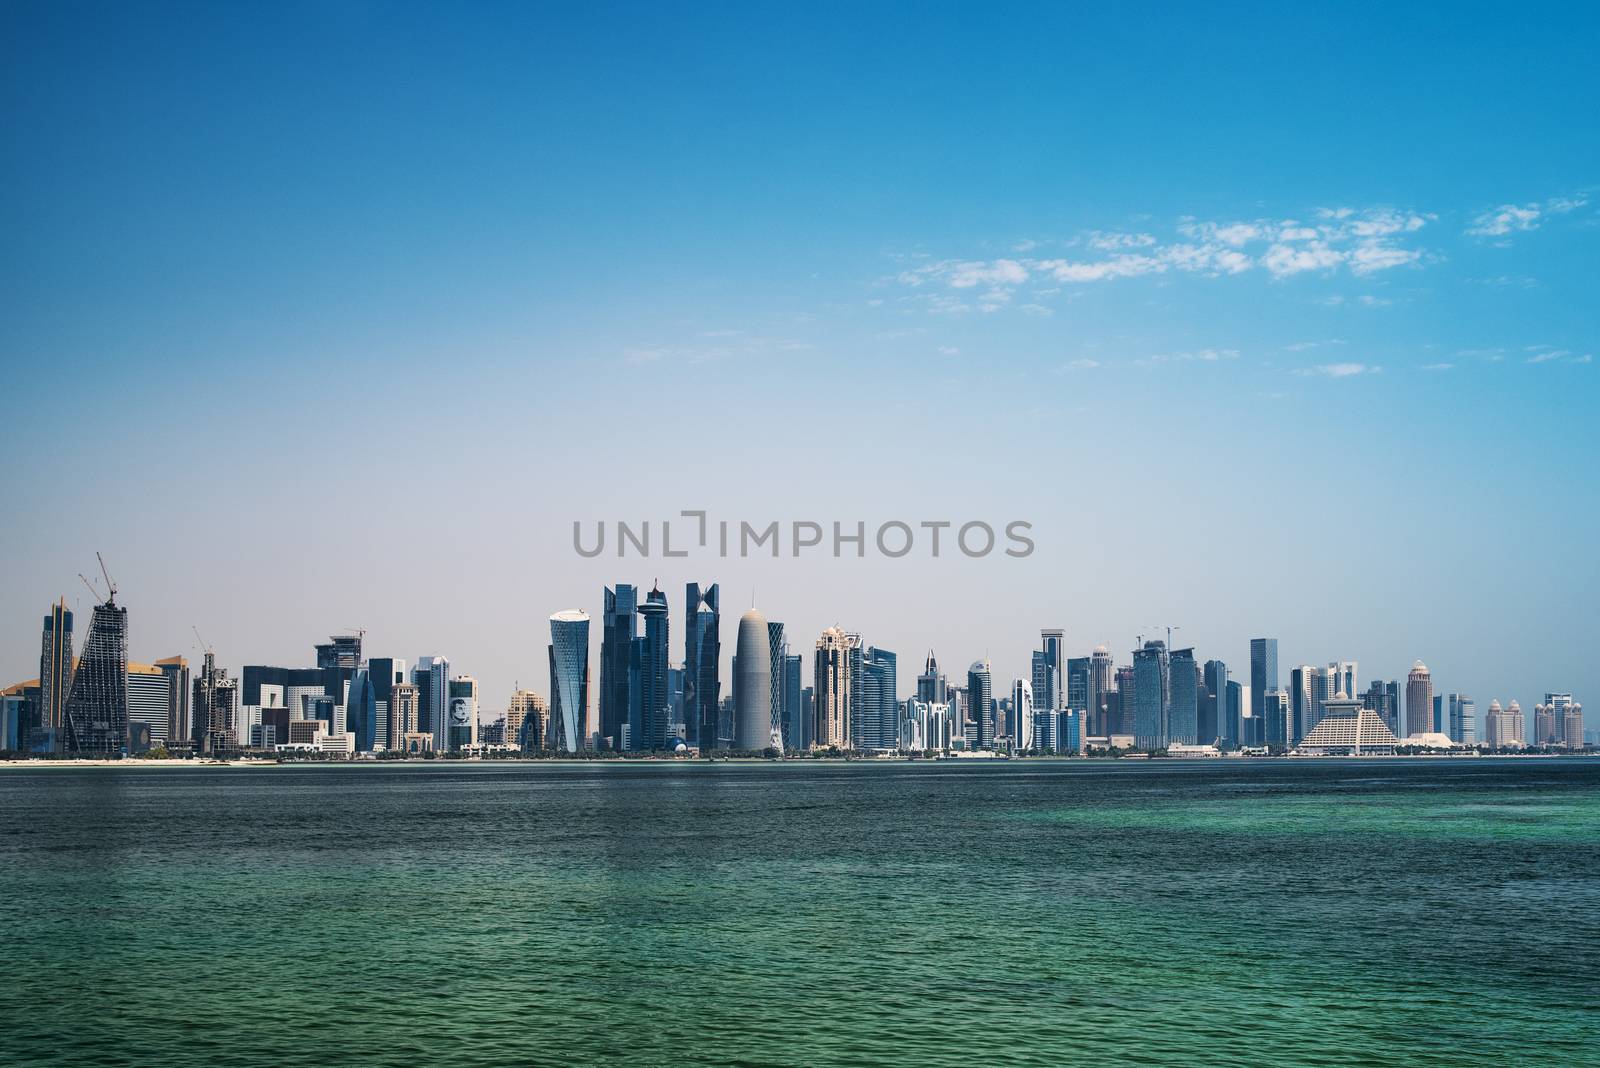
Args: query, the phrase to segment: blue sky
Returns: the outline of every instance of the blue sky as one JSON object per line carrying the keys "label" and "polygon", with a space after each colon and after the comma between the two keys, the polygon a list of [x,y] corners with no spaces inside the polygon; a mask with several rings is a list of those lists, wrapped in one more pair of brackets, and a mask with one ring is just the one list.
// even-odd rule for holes
{"label": "blue sky", "polygon": [[[914,660],[931,644],[952,667],[988,651],[1001,675],[1020,672],[1041,625],[1124,651],[1159,622],[1208,655],[1243,663],[1249,636],[1276,632],[1285,664],[1359,658],[1365,679],[1427,660],[1441,687],[1531,704],[1546,688],[1596,693],[1592,640],[1600,213],[1596,10],[1587,6],[1232,5],[1194,14],[1157,6],[1074,13],[1059,6],[473,8],[346,4],[258,7],[13,4],[0,11],[0,224],[8,549],[0,586],[0,667],[31,677],[42,608],[103,550],[120,574],[141,658],[188,650],[196,623],[227,662],[300,662],[327,630],[364,625],[375,650],[408,657],[441,650],[482,680],[492,709],[514,680],[544,686],[544,617],[569,605],[598,612],[602,584],[713,580],[791,624],[798,648],[837,621]],[[1040,550],[1028,561],[579,561],[568,548],[572,520],[659,517],[691,506],[734,518],[1032,520]]]}

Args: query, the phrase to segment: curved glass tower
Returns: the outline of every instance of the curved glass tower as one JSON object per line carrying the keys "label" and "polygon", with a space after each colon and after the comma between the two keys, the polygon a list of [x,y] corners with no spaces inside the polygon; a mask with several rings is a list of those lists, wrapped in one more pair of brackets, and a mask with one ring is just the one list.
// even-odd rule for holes
{"label": "curved glass tower", "polygon": [[586,728],[588,676],[589,616],[581,610],[565,610],[550,616],[551,642],[548,648],[550,665],[551,705],[549,721],[549,747],[561,752],[575,753],[590,746]]}
{"label": "curved glass tower", "polygon": [[772,685],[771,644],[767,619],[753,607],[740,618],[736,648],[737,664],[734,681],[735,715],[735,748],[742,750],[763,750],[772,743]]}

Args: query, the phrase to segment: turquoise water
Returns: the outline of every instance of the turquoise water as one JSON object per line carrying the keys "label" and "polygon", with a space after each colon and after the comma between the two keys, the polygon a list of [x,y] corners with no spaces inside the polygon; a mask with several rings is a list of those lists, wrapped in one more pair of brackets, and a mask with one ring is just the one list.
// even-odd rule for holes
{"label": "turquoise water", "polygon": [[1332,762],[484,766],[0,770],[0,896],[5,988],[0,1064],[909,1064],[1600,1065],[1600,761]]}

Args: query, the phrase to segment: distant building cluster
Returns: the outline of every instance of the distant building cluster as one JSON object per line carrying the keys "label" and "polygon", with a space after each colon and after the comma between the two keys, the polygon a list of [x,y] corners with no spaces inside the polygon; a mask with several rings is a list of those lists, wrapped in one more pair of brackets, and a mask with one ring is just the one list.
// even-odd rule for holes
{"label": "distant building cluster", "polygon": [[1079,657],[1068,656],[1062,629],[1043,629],[1027,676],[996,685],[989,659],[978,659],[952,681],[928,651],[911,694],[901,698],[897,654],[835,625],[809,643],[809,686],[803,652],[793,652],[787,627],[752,607],[737,620],[728,691],[723,693],[720,587],[688,583],[681,604],[681,659],[673,660],[671,605],[664,591],[621,584],[603,590],[597,680],[590,677],[591,617],[581,609],[557,612],[549,618],[549,696],[516,687],[501,718],[485,723],[477,680],[454,672],[447,656],[373,657],[363,649],[364,632],[331,636],[306,666],[246,665],[237,678],[218,666],[209,648],[195,674],[181,655],[142,665],[128,661],[126,607],[117,604],[115,586],[95,608],[81,648],[74,652],[73,614],[60,599],[43,619],[39,677],[0,690],[0,750],[97,758],[158,751],[219,755],[259,752],[403,757],[503,753],[821,753],[887,755],[1155,754],[1202,756],[1230,754],[1379,755],[1421,751],[1579,750],[1585,745],[1581,705],[1568,693],[1547,692],[1528,722],[1518,702],[1491,701],[1480,722],[1474,699],[1462,693],[1436,694],[1429,669],[1418,660],[1403,680],[1360,683],[1356,661],[1296,665],[1281,677],[1276,638],[1251,639],[1248,670],[1236,680],[1225,663],[1143,637],[1120,666],[1104,644]]}

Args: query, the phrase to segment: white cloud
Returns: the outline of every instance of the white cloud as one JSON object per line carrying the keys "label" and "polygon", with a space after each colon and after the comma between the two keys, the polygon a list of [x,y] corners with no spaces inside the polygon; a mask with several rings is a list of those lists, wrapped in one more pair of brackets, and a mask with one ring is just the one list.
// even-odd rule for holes
{"label": "white cloud", "polygon": [[1088,358],[1080,358],[1069,362],[1068,367],[1079,369],[1094,369],[1102,366],[1099,361]]}
{"label": "white cloud", "polygon": [[1433,371],[1445,371],[1453,368],[1454,364],[1447,362],[1439,362],[1422,366],[1422,370]]}
{"label": "white cloud", "polygon": [[1149,247],[1156,244],[1156,237],[1147,233],[1131,233],[1092,231],[1087,235],[1086,244],[1093,249],[1110,252],[1127,249]]}
{"label": "white cloud", "polygon": [[937,350],[940,355],[949,356],[958,355],[961,351],[959,347],[953,346],[939,346]]}
{"label": "white cloud", "polygon": [[1504,204],[1475,216],[1467,231],[1470,235],[1482,237],[1504,237],[1510,234],[1538,229],[1550,215],[1568,214],[1588,205],[1587,195],[1553,197],[1541,202],[1522,204]]}
{"label": "white cloud", "polygon": [[1285,277],[1306,271],[1319,270],[1332,270],[1345,261],[1345,253],[1330,247],[1324,242],[1318,241],[1302,245],[1279,243],[1271,246],[1261,260],[1263,266],[1275,277]]}
{"label": "white cloud", "polygon": [[1344,378],[1379,372],[1380,367],[1357,362],[1341,362],[1315,366],[1299,371],[1302,375],[1327,377],[1332,378]]}

